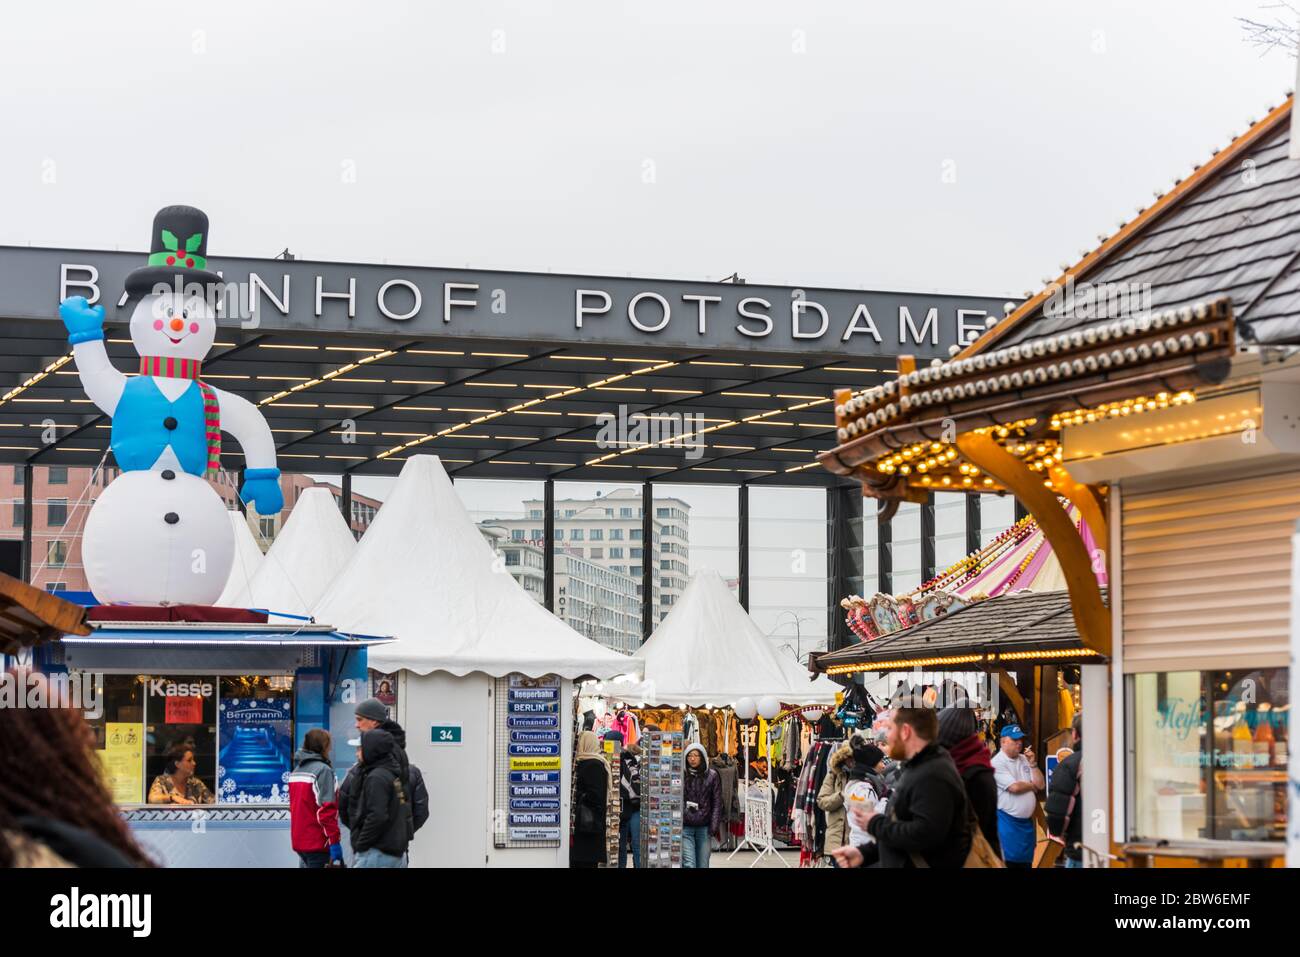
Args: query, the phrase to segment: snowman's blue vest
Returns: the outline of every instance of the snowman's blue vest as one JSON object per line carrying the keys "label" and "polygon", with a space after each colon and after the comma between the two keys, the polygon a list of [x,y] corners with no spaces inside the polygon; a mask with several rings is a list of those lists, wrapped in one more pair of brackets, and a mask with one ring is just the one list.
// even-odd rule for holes
{"label": "snowman's blue vest", "polygon": [[[176,401],[169,401],[160,390],[152,376],[142,375],[128,379],[112,419],[111,444],[118,466],[125,471],[150,469],[167,446],[171,446],[183,470],[200,477],[204,475],[208,460],[202,390],[193,382]],[[176,428],[168,430],[163,422],[170,417],[176,419]]]}

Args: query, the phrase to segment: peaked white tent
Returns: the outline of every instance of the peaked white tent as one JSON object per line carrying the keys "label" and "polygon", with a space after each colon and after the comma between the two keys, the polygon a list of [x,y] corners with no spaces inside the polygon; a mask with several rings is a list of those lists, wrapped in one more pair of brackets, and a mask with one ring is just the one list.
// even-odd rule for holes
{"label": "peaked white tent", "polygon": [[234,558],[231,569],[221,595],[216,602],[217,606],[234,607],[247,607],[238,600],[238,595],[245,590],[264,562],[265,557],[254,537],[244,514],[237,510],[230,510],[229,517],[235,539]]}
{"label": "peaked white tent", "polygon": [[343,517],[331,492],[325,488],[316,487],[303,490],[257,572],[246,585],[232,596],[231,605],[306,616],[321,597],[330,583],[343,569],[357,548],[357,543]]}
{"label": "peaked white tent", "polygon": [[779,654],[714,570],[698,570],[671,611],[637,654],[644,662],[644,680],[640,689],[645,704],[725,707],[744,697],[774,696],[791,705],[832,704],[841,687],[822,675],[811,681],[811,674],[791,658]]}
{"label": "peaked white tent", "polygon": [[[345,567],[313,611],[317,620],[347,631],[394,636],[397,641],[370,649],[367,663],[378,672],[397,672],[397,699],[392,716],[406,728],[407,755],[430,782],[456,782],[454,786],[429,788],[430,817],[410,847],[413,866],[568,866],[567,839],[542,847],[499,846],[514,829],[553,821],[562,834],[569,819],[574,713],[573,679],[587,675],[604,678],[641,670],[638,662],[580,636],[527,595],[492,550],[461,503],[437,457],[415,455],[407,460],[396,484]],[[505,715],[519,673],[530,679],[559,675],[554,701],[555,729],[541,733],[551,758],[530,758]],[[560,806],[525,813],[509,806],[507,773],[538,768],[537,759],[546,762],[541,775]]]}
{"label": "peaked white tent", "polygon": [[392,492],[376,516],[350,560],[313,612],[317,620],[347,631],[396,637],[397,641],[375,648],[369,655],[370,666],[379,671],[408,670],[420,676],[443,670],[459,677],[477,671],[496,677],[518,672],[535,678],[550,673],[571,679],[586,675],[605,679],[640,669],[636,661],[582,637],[531,598],[502,565],[461,503],[437,456],[413,456],[407,460]]}

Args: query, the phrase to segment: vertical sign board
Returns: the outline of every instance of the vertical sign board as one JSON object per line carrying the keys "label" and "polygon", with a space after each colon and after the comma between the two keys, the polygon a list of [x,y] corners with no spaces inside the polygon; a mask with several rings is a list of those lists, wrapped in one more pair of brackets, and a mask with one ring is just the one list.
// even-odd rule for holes
{"label": "vertical sign board", "polygon": [[524,842],[560,843],[562,833],[561,812],[562,740],[560,718],[560,679],[554,675],[535,679],[512,673],[505,683],[504,729],[498,729],[498,750],[505,750],[502,765],[506,768],[506,835],[509,843]]}

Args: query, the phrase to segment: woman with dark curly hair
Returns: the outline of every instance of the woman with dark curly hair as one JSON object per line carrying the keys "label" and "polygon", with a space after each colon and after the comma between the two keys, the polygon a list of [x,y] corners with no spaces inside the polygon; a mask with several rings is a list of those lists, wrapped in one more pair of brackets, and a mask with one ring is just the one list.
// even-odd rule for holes
{"label": "woman with dark curly hair", "polygon": [[80,712],[66,708],[7,708],[0,711],[0,867],[117,867],[154,866],[135,841],[113,802],[92,749],[93,736]]}

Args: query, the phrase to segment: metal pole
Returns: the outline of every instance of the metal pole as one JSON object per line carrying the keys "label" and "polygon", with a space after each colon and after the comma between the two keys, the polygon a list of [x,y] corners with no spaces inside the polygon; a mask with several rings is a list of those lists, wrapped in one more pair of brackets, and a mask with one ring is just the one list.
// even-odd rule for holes
{"label": "metal pole", "polygon": [[25,463],[23,467],[23,519],[22,542],[22,577],[25,582],[31,583],[31,579],[33,564],[32,556],[33,544],[34,500],[33,496],[34,470],[30,463]]}
{"label": "metal pole", "polygon": [[980,550],[982,546],[981,509],[981,497],[976,494],[968,494],[966,498],[966,554],[972,554]]}
{"label": "metal pole", "polygon": [[352,476],[350,472],[344,472],[341,477],[341,488],[340,509],[345,522],[350,530],[352,530]]}
{"label": "metal pole", "polygon": [[921,540],[922,582],[928,582],[937,574],[936,563],[936,523],[935,496],[931,493],[927,497],[920,510]]}
{"label": "metal pole", "polygon": [[554,597],[555,571],[555,491],[553,479],[546,479],[544,485],[543,549],[544,547],[544,603],[546,608],[553,612],[555,605]]}
{"label": "metal pole", "polygon": [[881,594],[892,594],[892,520],[878,524],[878,546],[877,550],[878,564],[878,589]]}
{"label": "metal pole", "polygon": [[742,607],[749,612],[750,573],[749,556],[749,485],[742,484],[739,488],[738,554],[739,568],[739,600]]}
{"label": "metal pole", "polygon": [[646,481],[643,485],[642,506],[642,523],[643,555],[644,559],[642,573],[642,643],[649,638],[654,629],[654,577],[657,570],[654,566],[654,513],[653,484]]}

